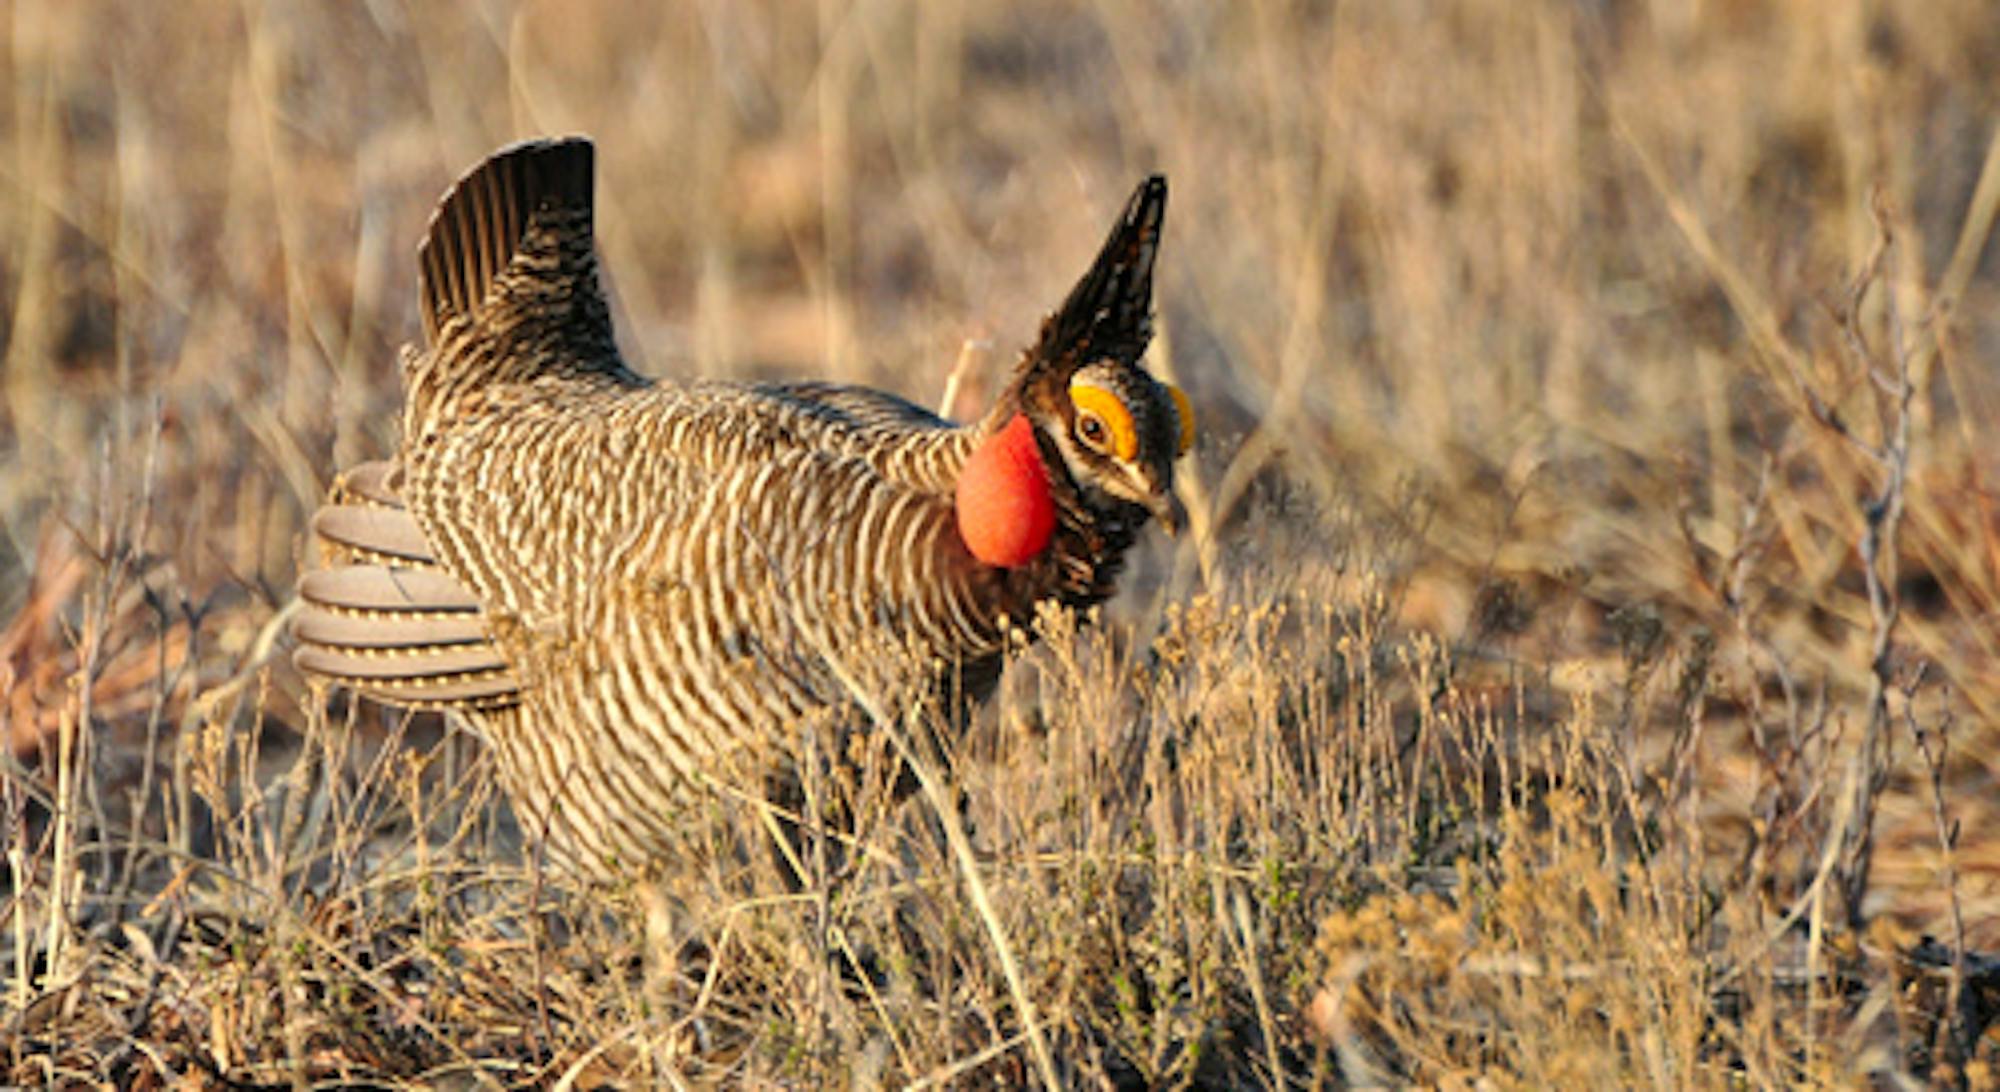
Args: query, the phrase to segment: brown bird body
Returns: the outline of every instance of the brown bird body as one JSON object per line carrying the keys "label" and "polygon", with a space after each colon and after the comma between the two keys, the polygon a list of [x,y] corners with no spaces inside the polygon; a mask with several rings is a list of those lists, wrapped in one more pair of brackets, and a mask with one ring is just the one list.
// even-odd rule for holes
{"label": "brown bird body", "polygon": [[[1165,183],[1143,184],[1100,255],[988,415],[961,428],[889,393],[827,384],[651,383],[622,364],[596,276],[591,223],[592,145],[576,138],[520,144],[494,155],[445,195],[421,253],[427,346],[406,351],[404,437],[396,462],[364,465],[343,476],[313,523],[328,564],[302,578],[298,665],[384,702],[458,710],[489,742],[527,828],[547,832],[552,858],[585,879],[653,868],[674,852],[678,811],[705,782],[748,784],[786,758],[802,725],[851,712],[855,684],[892,703],[925,691],[975,699],[991,688],[1008,636],[1044,599],[1082,607],[1109,596],[1124,554],[1150,514],[1177,521],[1171,469],[1192,428],[1185,401],[1141,370]],[[1044,545],[1018,563],[988,564],[966,545],[987,498],[959,496],[960,472],[1019,415],[1033,424],[1032,475],[1015,486],[1056,514]]]}

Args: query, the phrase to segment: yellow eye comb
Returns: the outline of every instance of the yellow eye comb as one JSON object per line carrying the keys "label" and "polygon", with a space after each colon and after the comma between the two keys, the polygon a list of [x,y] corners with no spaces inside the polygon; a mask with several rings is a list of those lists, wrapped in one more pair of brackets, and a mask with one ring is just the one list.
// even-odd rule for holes
{"label": "yellow eye comb", "polygon": [[1195,440],[1195,420],[1192,405],[1184,391],[1176,385],[1168,384],[1167,389],[1176,407],[1179,426],[1176,455],[1186,455],[1193,445]]}
{"label": "yellow eye comb", "polygon": [[1130,413],[1123,401],[1112,391],[1088,382],[1072,381],[1069,391],[1072,404],[1079,411],[1095,415],[1110,431],[1109,451],[1120,460],[1131,461],[1137,454],[1137,437]]}

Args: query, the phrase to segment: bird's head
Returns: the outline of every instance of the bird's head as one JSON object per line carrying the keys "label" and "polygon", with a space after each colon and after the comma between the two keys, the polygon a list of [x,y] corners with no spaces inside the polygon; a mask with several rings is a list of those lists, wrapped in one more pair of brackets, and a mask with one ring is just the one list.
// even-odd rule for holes
{"label": "bird's head", "polygon": [[1153,377],[1140,362],[1151,337],[1151,283],[1167,196],[1166,181],[1156,175],[1139,185],[1092,265],[1043,328],[988,422],[989,434],[962,474],[958,494],[961,530],[976,556],[991,564],[1014,566],[1034,558],[1047,542],[1059,507],[1105,526],[1138,527],[1150,514],[1174,534],[1186,523],[1186,514],[1174,491],[1174,462],[1193,444],[1194,424],[1191,406],[1180,390]]}

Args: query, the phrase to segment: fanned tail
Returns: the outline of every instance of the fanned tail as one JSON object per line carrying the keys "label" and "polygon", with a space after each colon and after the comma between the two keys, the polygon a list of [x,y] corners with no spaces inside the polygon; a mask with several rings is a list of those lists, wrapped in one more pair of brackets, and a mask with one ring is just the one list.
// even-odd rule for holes
{"label": "fanned tail", "polygon": [[[539,252],[530,267],[510,272],[551,281],[591,280],[582,286],[589,295],[596,295],[592,262],[594,151],[590,141],[578,136],[521,142],[498,151],[454,183],[435,209],[419,252],[420,288],[427,339],[434,346],[453,318],[478,319],[500,281],[524,252]],[[529,240],[531,227],[546,238]]]}
{"label": "fanned tail", "polygon": [[594,152],[590,141],[579,136],[517,143],[494,154],[456,182],[441,200],[418,252],[426,347],[403,354],[407,400],[404,421],[406,444],[427,436],[450,418],[459,404],[498,385],[530,382],[551,376],[631,386],[642,381],[623,366],[616,347],[608,304],[599,285],[593,235]]}
{"label": "fanned tail", "polygon": [[327,566],[304,575],[298,587],[305,606],[291,627],[299,646],[293,660],[302,671],[325,678],[379,702],[417,708],[490,709],[518,701],[518,681],[488,634],[478,600],[439,566],[421,529],[396,492],[396,468],[390,463],[363,463],[340,477],[311,523]]}

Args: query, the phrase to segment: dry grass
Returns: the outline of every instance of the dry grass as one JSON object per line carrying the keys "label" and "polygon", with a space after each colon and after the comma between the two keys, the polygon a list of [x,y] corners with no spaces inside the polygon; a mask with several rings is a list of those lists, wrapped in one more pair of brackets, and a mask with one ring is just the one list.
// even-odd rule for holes
{"label": "dry grass", "polygon": [[[0,662],[10,763],[1,782],[0,1063],[16,1083],[216,1086],[1019,1083],[1275,1086],[1384,1082],[1555,1087],[1994,1083],[2000,859],[1995,438],[2000,31],[1987,0],[1338,4],[709,4],[639,16],[614,4],[148,5],[27,0],[0,21]],[[893,807],[808,748],[812,835],[788,882],[748,801],[719,799],[672,891],[693,923],[678,994],[646,998],[624,914],[540,876],[473,740],[372,708],[326,707],[286,665],[280,623],[309,511],[333,469],[394,447],[395,344],[415,334],[413,243],[441,186],[499,142],[580,129],[601,141],[601,242],[631,357],[653,374],[832,375],[934,399],[971,344],[958,413],[978,405],[1138,174],[1163,169],[1174,181],[1155,365],[1192,391],[1205,431],[1187,485],[1196,541],[1154,547],[1097,626],[1051,617],[977,730],[932,760],[939,790]],[[878,710],[877,734],[923,739],[923,710]]]}

